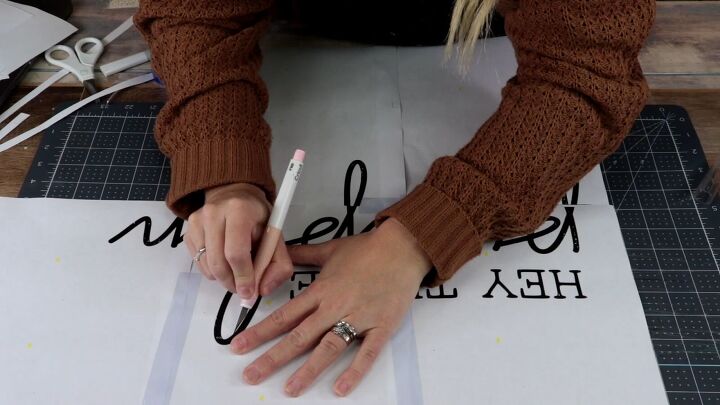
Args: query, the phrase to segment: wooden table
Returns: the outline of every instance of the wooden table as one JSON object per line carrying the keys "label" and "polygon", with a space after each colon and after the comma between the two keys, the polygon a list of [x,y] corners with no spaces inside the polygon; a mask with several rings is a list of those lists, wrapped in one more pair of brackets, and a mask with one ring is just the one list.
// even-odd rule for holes
{"label": "wooden table", "polygon": [[[686,108],[699,135],[709,161],[714,162],[720,154],[720,31],[717,27],[720,20],[720,1],[658,1],[656,24],[641,54],[641,63],[653,93],[648,103],[681,105]],[[131,8],[112,8],[132,1],[113,0],[109,1],[74,0],[75,12],[69,21],[79,28],[79,33],[66,41],[73,44],[79,36],[104,36],[135,11]],[[36,136],[9,151],[0,154],[0,196],[17,196],[40,139]],[[32,116],[15,133],[30,129],[49,118],[52,107],[64,101],[79,100],[82,96],[82,89],[73,77],[68,77],[56,86],[45,92],[23,110]],[[146,48],[141,36],[134,30],[130,30],[110,46],[99,62],[103,64]],[[17,100],[56,70],[42,61],[35,66],[11,101]],[[149,86],[140,86],[120,93],[115,100],[136,100],[159,101],[164,97],[162,90]],[[99,88],[126,78],[151,71],[147,64],[112,77],[110,81],[99,80]]]}

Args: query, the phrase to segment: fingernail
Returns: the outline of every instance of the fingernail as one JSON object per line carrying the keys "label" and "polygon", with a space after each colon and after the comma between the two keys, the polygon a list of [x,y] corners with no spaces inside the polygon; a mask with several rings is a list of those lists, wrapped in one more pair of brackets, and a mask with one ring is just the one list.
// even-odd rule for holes
{"label": "fingernail", "polygon": [[240,287],[238,290],[238,295],[242,298],[247,299],[251,298],[252,294],[252,289],[249,287]]}
{"label": "fingernail", "polygon": [[288,383],[285,389],[286,393],[291,396],[293,397],[298,396],[301,392],[303,388],[303,385],[300,381],[296,380],[292,380],[292,381]]}
{"label": "fingernail", "polygon": [[255,384],[259,381],[260,375],[257,369],[253,366],[250,366],[252,367],[247,368],[244,373],[244,377],[247,382],[251,384]]}
{"label": "fingernail", "polygon": [[349,384],[348,384],[345,382],[341,382],[337,385],[336,389],[336,393],[341,396],[345,396],[346,395],[350,388]]}
{"label": "fingernail", "polygon": [[232,346],[233,350],[237,353],[241,353],[246,349],[247,343],[245,339],[245,338],[240,335],[238,335],[238,336],[234,338],[232,342]]}

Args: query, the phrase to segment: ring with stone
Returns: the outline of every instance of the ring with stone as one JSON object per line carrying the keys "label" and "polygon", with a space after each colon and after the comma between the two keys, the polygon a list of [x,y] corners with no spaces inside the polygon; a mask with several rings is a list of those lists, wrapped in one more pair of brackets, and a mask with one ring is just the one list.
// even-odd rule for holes
{"label": "ring with stone", "polygon": [[356,329],[352,325],[345,321],[341,320],[336,323],[331,329],[330,331],[336,335],[342,338],[348,345],[356,339],[358,334]]}

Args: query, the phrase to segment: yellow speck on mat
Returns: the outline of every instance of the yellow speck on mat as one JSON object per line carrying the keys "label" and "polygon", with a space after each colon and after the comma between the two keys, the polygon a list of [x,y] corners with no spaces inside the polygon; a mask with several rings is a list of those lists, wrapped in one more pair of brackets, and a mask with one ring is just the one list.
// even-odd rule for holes
{"label": "yellow speck on mat", "polygon": [[273,301],[270,299],[269,299],[265,301],[266,305],[268,306],[272,305]]}
{"label": "yellow speck on mat", "polygon": [[62,259],[58,256],[56,256],[54,260],[54,261],[56,264],[60,264],[61,260]]}
{"label": "yellow speck on mat", "polygon": [[485,256],[489,256],[489,252],[485,251],[483,251],[483,255]]}
{"label": "yellow speck on mat", "polygon": [[496,344],[500,344],[502,342],[500,337],[496,337]]}
{"label": "yellow speck on mat", "polygon": [[29,342],[26,344],[26,348],[28,349],[32,349],[33,345],[31,342]]}
{"label": "yellow speck on mat", "polygon": [[261,401],[264,401],[265,399],[265,395],[261,394],[259,397],[260,402]]}

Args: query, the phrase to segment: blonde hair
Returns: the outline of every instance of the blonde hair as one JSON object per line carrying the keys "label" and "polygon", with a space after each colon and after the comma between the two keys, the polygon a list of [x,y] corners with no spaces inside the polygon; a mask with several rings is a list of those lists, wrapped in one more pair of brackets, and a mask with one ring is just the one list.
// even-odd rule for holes
{"label": "blonde hair", "polygon": [[452,56],[455,47],[457,50],[457,55],[460,68],[463,72],[467,71],[471,60],[478,37],[482,34],[487,34],[490,21],[493,11],[498,0],[456,0],[454,7],[446,45],[446,60]]}

